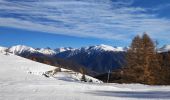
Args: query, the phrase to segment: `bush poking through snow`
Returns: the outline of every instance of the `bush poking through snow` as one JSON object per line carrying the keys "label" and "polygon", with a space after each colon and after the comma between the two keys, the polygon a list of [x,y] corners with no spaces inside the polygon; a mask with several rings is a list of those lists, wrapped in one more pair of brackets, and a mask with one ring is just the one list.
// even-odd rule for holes
{"label": "bush poking through snow", "polygon": [[61,72],[61,68],[55,68],[55,69],[48,71],[43,74],[45,77],[54,76],[56,74],[58,73],[56,72]]}
{"label": "bush poking through snow", "polygon": [[60,68],[56,68],[52,71],[52,75],[55,75],[57,72],[61,72],[61,68],[59,67]]}
{"label": "bush poking through snow", "polygon": [[5,49],[5,55],[9,55],[9,52],[8,54],[9,50],[7,49]]}
{"label": "bush poking through snow", "polygon": [[91,80],[90,78],[89,82],[93,82],[92,78]]}
{"label": "bush poking through snow", "polygon": [[87,82],[85,75],[86,74],[82,74],[82,76],[81,81],[86,82]]}
{"label": "bush poking through snow", "polygon": [[47,74],[43,73],[42,75],[48,78],[49,76]]}

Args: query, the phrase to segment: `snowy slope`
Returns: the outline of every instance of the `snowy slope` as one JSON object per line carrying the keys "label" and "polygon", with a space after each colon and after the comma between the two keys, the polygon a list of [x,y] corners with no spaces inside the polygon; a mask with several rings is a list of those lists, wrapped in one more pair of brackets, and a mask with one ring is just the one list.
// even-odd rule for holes
{"label": "snowy slope", "polygon": [[0,100],[140,100],[169,100],[170,98],[170,86],[151,86],[136,84],[106,84],[102,83],[98,84],[94,83],[87,83],[71,80],[68,78],[75,79],[77,78],[71,77],[72,75],[76,77],[73,72],[68,73],[66,69],[62,69],[63,72],[60,72],[53,77],[47,78],[43,76],[41,76],[41,74],[47,71],[55,69],[54,67],[48,65],[42,64],[32,61],[13,55],[6,55],[0,54],[0,69],[1,67],[0,74]]}
{"label": "snowy slope", "polygon": [[4,53],[7,48],[5,47],[0,46],[0,53]]}
{"label": "snowy slope", "polygon": [[[43,64],[36,62],[23,58],[20,57],[15,55],[5,55],[1,54],[0,57],[1,57],[0,60],[4,59],[3,60],[5,64],[6,61],[7,67],[3,68],[0,69],[5,69],[0,71],[8,73],[8,71],[12,71],[10,73],[12,72],[12,75],[14,71],[14,75],[18,75],[17,74],[22,77],[22,74],[18,74],[21,72],[24,72],[23,76],[24,75],[28,73],[29,74],[33,74],[42,76],[44,74],[49,71],[53,71],[58,68],[56,67],[55,67]],[[61,72],[59,72],[56,74],[50,76],[50,77],[55,78],[57,79],[62,77],[63,80],[66,80],[71,79],[68,81],[81,81],[82,74],[75,72],[73,72],[73,71],[61,68]],[[86,75],[87,79],[88,80],[92,80],[92,81],[97,83],[101,83],[102,82],[96,79]],[[8,65],[12,65],[13,66],[8,66]]]}

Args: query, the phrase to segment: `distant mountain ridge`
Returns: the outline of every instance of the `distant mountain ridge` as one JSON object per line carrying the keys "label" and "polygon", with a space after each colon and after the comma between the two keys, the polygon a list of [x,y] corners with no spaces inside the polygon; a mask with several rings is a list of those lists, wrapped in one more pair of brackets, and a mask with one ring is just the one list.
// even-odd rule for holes
{"label": "distant mountain ridge", "polygon": [[[72,61],[74,66],[75,65],[76,65],[77,62],[78,66],[83,66],[87,68],[87,70],[89,70],[93,71],[97,73],[101,73],[106,72],[109,70],[113,70],[114,69],[119,68],[123,65],[124,61],[124,56],[127,49],[128,48],[120,47],[114,47],[102,44],[101,45],[89,46],[76,49],[74,48],[69,47],[52,49],[48,48],[37,48],[35,49],[31,47],[22,45],[18,45],[7,48],[9,52],[23,57],[31,59],[35,57],[40,59],[48,57],[51,57],[48,59],[55,59],[56,61],[60,61],[66,66],[64,63],[64,61],[70,61],[69,63],[70,65]],[[58,59],[63,59],[62,61]],[[75,66],[75,68],[77,69],[77,66]],[[73,66],[71,67],[72,69],[73,67]]]}
{"label": "distant mountain ridge", "polygon": [[68,47],[70,48],[61,48],[53,49],[46,47],[48,48],[33,48],[28,46],[22,45],[15,45],[17,46],[12,46],[8,48],[4,47],[0,47],[0,51],[4,52],[7,48],[9,53],[10,51],[10,53],[18,55],[24,53],[40,53],[45,55],[49,55],[50,56],[51,55],[52,56],[58,53],[60,53],[68,50],[72,50],[74,48]]}
{"label": "distant mountain ridge", "polygon": [[38,52],[36,53],[41,53],[47,55],[53,55],[63,52],[67,51],[71,51],[75,52],[75,53],[80,51],[91,52],[99,52],[112,51],[117,52],[126,51],[127,49],[127,47],[115,47],[117,46],[113,47],[108,45],[100,44],[102,45],[89,46],[76,49],[77,48],[68,47],[64,47],[53,49],[46,47],[48,48],[33,48],[28,46],[22,45],[18,45],[7,48],[5,47],[0,47],[0,50],[3,51],[4,49],[8,49],[9,52],[15,54],[20,54],[26,52],[34,53]]}
{"label": "distant mountain ridge", "polygon": [[[104,52],[108,51],[117,52],[125,52],[127,51],[129,47],[122,47],[112,46],[101,44],[99,45],[90,46],[78,48],[67,47],[63,47],[54,49],[48,48],[50,47],[44,48],[34,48],[24,45],[17,45],[9,47],[10,48],[0,46],[0,52],[5,51],[3,50],[8,49],[8,51],[14,54],[19,54],[25,52],[29,52],[36,53],[34,52],[41,53],[47,55],[53,55],[64,52],[69,51],[73,51],[71,52],[77,53],[81,51],[82,53],[82,51],[91,53],[92,52]],[[165,45],[160,48],[158,48],[158,52],[166,52],[170,51],[170,45]]]}
{"label": "distant mountain ridge", "polygon": [[[28,46],[20,45],[13,46],[9,48],[4,47],[0,47],[0,52],[5,52],[5,50],[16,55],[17,55],[28,58],[32,58],[33,56],[40,59],[46,57],[48,58],[49,57],[57,61],[54,62],[62,61],[61,62],[66,66],[68,65],[63,63],[65,61],[70,64],[72,64],[73,61],[73,65],[69,68],[77,69],[78,71],[78,66],[83,66],[87,68],[89,70],[99,73],[105,73],[109,71],[110,70],[118,69],[122,67],[126,62],[125,63],[125,59],[126,51],[130,48],[126,47],[115,47],[107,45],[102,44],[100,45],[90,46],[79,48],[63,47],[61,48],[51,49],[47,47],[48,48],[38,48],[34,49],[34,48]],[[165,52],[170,51],[170,45],[166,45],[161,48],[158,49],[158,52]],[[59,60],[60,58],[64,60],[60,61],[62,60]],[[78,65],[76,66],[74,68],[74,65]],[[67,62],[68,61],[70,62]]]}
{"label": "distant mountain ridge", "polygon": [[83,48],[76,49],[72,51],[67,51],[60,53],[56,54],[56,57],[58,57],[70,60],[76,62],[81,65],[86,66],[86,68],[87,68],[93,71],[100,73],[108,72],[109,70],[113,70],[122,67],[124,63],[125,65],[125,53],[127,50],[127,48],[119,47],[114,47],[101,44],[103,45],[98,45],[86,47],[81,47]]}
{"label": "distant mountain ridge", "polygon": [[[98,45],[83,47],[79,48],[65,47],[58,48],[54,49],[48,48],[50,47],[44,48],[33,48],[28,46],[22,45],[17,45],[9,47],[10,48],[0,46],[0,52],[2,52],[6,50],[7,48],[8,50],[8,52],[18,55],[18,54],[27,53],[39,53],[50,56],[54,56],[60,54],[58,55],[63,55],[67,53],[70,53],[66,55],[69,56],[67,57],[73,56],[81,52],[87,52],[89,54],[94,53],[111,52],[125,52],[127,51],[129,47],[122,47],[112,46],[101,44],[102,45]],[[159,48],[158,47],[158,52],[166,52],[170,51],[170,45],[164,45],[163,47]]]}

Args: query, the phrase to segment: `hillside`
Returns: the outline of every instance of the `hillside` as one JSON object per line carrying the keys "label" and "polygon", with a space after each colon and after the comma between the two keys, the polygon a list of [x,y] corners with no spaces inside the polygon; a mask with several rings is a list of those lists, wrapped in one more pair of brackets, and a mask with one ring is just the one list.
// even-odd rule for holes
{"label": "hillside", "polygon": [[87,78],[91,79],[96,83],[88,83],[80,82],[78,77],[82,75],[80,74],[73,74],[76,72],[67,72],[70,70],[62,69],[63,72],[60,72],[57,74],[48,78],[43,76],[42,73],[55,69],[55,67],[39,63],[25,59],[15,55],[8,55],[0,54],[0,68],[1,66],[0,75],[0,99],[3,100],[56,100],[56,98],[60,100],[126,100],[138,100],[140,97],[140,100],[146,100],[153,99],[157,100],[170,99],[170,93],[169,91],[170,87],[168,86],[151,86],[136,84],[110,84],[102,83],[99,81],[91,77],[87,76]]}
{"label": "hillside", "polygon": [[[50,78],[61,78],[62,76],[62,79],[71,79],[75,81],[80,81],[81,79],[82,74],[75,72],[71,70],[66,70],[68,69],[61,68],[61,71],[59,71],[55,73],[53,72],[59,67],[48,66],[50,65],[43,64],[33,61],[27,59],[14,55],[10,54],[6,55],[0,54],[1,68],[2,66],[0,73],[1,71],[0,76],[5,76],[1,78],[7,79],[6,78],[6,77],[10,77],[14,75],[15,76],[16,74],[16,77],[14,77],[14,80],[22,78],[25,80],[27,80],[24,78],[27,78],[27,74],[33,75],[46,76]],[[87,80],[92,80],[92,82],[96,83],[96,82],[98,83],[102,82],[98,80],[86,75]],[[8,75],[3,75],[6,73]],[[52,75],[53,74],[55,75]],[[20,77],[17,77],[18,76]]]}

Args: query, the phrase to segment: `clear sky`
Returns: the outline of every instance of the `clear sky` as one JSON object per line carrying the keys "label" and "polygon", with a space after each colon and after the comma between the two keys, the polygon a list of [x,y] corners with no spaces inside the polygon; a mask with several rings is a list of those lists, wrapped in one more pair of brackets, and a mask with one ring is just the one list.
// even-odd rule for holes
{"label": "clear sky", "polygon": [[59,47],[78,47],[92,45],[102,44],[106,44],[114,46],[128,46],[131,40],[136,34],[141,34],[146,31],[153,39],[158,41],[161,45],[170,44],[170,0],[0,0],[0,46],[10,46],[20,44],[36,47],[50,47],[54,48]]}

